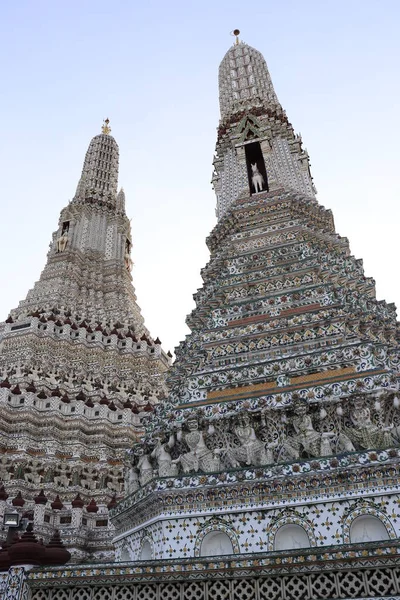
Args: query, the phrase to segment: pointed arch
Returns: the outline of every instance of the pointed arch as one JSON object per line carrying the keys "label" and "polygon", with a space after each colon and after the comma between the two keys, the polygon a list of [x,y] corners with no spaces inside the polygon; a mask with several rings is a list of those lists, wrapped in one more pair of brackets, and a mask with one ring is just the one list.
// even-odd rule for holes
{"label": "pointed arch", "polygon": [[238,125],[235,132],[238,137],[238,143],[243,143],[252,139],[257,139],[261,137],[261,125],[257,118],[251,114],[244,116]]}
{"label": "pointed arch", "polygon": [[146,536],[144,538],[143,536],[140,546],[138,560],[153,560],[154,558],[154,545],[153,541],[150,537]]}

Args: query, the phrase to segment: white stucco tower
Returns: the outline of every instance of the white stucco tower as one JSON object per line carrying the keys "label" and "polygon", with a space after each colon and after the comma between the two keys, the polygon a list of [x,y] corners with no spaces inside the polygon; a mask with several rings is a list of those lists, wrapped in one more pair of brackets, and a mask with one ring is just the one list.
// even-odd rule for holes
{"label": "white stucco tower", "polygon": [[63,528],[65,542],[76,560],[86,560],[89,556],[97,560],[113,559],[112,528],[108,518],[108,509],[124,492],[124,453],[143,432],[142,415],[150,413],[165,393],[164,374],[170,363],[170,357],[163,352],[158,338],[154,340],[146,328],[137,302],[131,274],[131,229],[125,210],[125,196],[123,190],[118,191],[118,146],[106,120],[101,133],[91,139],[75,196],[61,212],[57,230],[53,233],[45,267],[34,287],[0,326],[0,451],[0,513],[12,505],[34,522],[35,531],[47,540],[56,529]]}

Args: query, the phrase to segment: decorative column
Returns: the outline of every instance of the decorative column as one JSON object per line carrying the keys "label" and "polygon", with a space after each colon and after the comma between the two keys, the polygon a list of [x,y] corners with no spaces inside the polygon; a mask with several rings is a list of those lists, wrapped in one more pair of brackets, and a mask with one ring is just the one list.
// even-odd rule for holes
{"label": "decorative column", "polygon": [[44,525],[45,506],[48,501],[42,489],[37,496],[33,498],[35,503],[34,510],[34,519],[35,527]]}
{"label": "decorative column", "polygon": [[[4,600],[25,600],[30,596],[26,582],[26,571],[24,566],[16,566],[14,567],[10,567],[8,573],[0,574],[0,586],[1,598]],[[2,584],[5,578],[5,583],[2,590]]]}
{"label": "decorative column", "polygon": [[84,502],[78,493],[74,500],[73,500],[71,504],[72,508],[72,520],[71,525],[75,528],[80,528],[82,525],[82,518],[83,512]]}

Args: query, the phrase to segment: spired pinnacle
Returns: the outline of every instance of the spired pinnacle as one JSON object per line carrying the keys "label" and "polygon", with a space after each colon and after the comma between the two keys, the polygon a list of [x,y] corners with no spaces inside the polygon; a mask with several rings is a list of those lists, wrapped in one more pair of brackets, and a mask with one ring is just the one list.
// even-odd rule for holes
{"label": "spired pinnacle", "polygon": [[231,32],[231,36],[232,35],[236,37],[235,44],[235,45],[239,45],[240,41],[239,39],[240,31],[239,29],[235,29]]}
{"label": "spired pinnacle", "polygon": [[117,195],[116,202],[116,209],[122,212],[125,212],[125,193],[123,188],[121,188]]}
{"label": "spired pinnacle", "polygon": [[79,181],[75,198],[85,199],[89,195],[92,197],[98,195],[109,197],[114,201],[117,193],[118,181],[119,151],[118,146],[112,135],[110,135],[109,119],[105,119],[102,129],[102,133],[94,137],[90,143],[85,158],[81,177]]}
{"label": "spired pinnacle", "polygon": [[239,39],[240,30],[236,29],[230,33],[236,37],[236,42],[227,51],[219,66],[219,94],[221,117],[214,163],[213,182],[217,197],[217,212],[219,219],[239,196],[269,191],[284,186],[313,198],[316,192],[312,179],[307,151],[302,148],[301,136],[296,135],[276,95],[265,59],[260,52]]}
{"label": "spired pinnacle", "polygon": [[240,40],[238,36],[240,31],[236,29],[231,33],[237,37],[234,45],[230,47],[220,64],[219,71],[219,93],[221,116],[223,120],[238,111],[247,108],[252,108],[256,105],[275,110],[282,110],[274,89],[265,59],[259,51]]}
{"label": "spired pinnacle", "polygon": [[111,132],[111,128],[109,125],[110,122],[108,118],[107,118],[103,121],[102,130],[102,134],[109,135]]}

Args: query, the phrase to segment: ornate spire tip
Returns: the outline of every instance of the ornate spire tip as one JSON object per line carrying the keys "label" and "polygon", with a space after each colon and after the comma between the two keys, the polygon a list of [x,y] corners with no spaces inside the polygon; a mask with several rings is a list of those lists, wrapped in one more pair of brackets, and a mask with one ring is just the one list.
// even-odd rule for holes
{"label": "ornate spire tip", "polygon": [[231,32],[231,36],[232,35],[236,37],[235,44],[238,45],[239,45],[240,42],[239,37],[240,31],[239,29],[235,29]]}
{"label": "ornate spire tip", "polygon": [[102,129],[102,133],[108,135],[111,133],[111,129],[109,126],[109,122],[110,122],[108,118],[106,118],[103,122]]}

